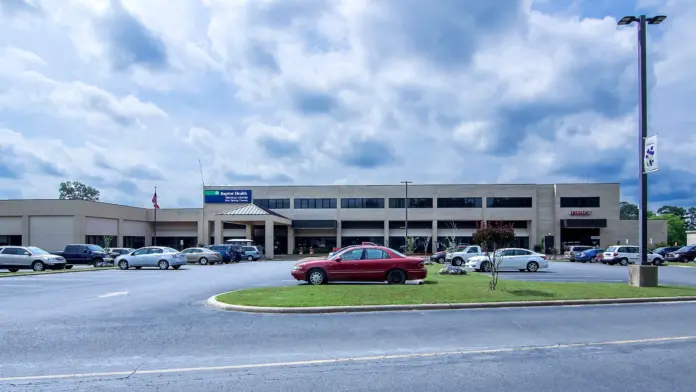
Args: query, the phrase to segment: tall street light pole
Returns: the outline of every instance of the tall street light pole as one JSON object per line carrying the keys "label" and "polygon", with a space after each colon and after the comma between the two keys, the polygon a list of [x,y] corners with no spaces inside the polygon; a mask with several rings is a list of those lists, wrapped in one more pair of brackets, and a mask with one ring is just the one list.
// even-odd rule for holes
{"label": "tall street light pole", "polygon": [[667,18],[663,15],[659,15],[647,18],[645,14],[638,17],[632,16],[626,16],[619,20],[618,25],[623,26],[631,24],[635,22],[638,24],[639,62],[640,82],[639,86],[640,96],[640,109],[639,126],[638,149],[639,160],[638,161],[640,197],[639,210],[639,244],[641,265],[648,265],[648,218],[647,214],[648,210],[648,179],[647,174],[644,169],[645,144],[645,140],[648,136],[647,101],[647,40],[646,33],[648,24],[653,25],[659,24]]}
{"label": "tall street light pole", "polygon": [[405,228],[404,243],[405,248],[407,244],[408,234],[408,207],[409,203],[408,194],[408,185],[413,182],[411,181],[401,181],[401,183],[405,185],[405,195],[404,199],[405,209]]}

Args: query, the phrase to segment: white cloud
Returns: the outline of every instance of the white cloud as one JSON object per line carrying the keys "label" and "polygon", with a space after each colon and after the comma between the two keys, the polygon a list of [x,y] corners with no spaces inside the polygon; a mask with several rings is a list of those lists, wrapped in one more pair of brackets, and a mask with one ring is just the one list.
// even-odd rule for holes
{"label": "white cloud", "polygon": [[[157,185],[163,200],[198,200],[198,157],[203,163],[207,183],[255,184],[266,183],[395,183],[406,178],[419,182],[499,182],[610,181],[624,182],[628,197],[635,170],[637,87],[635,27],[618,28],[612,16],[585,17],[591,2],[578,1],[557,13],[545,13],[552,3],[521,1],[519,6],[444,2],[423,7],[415,1],[234,0],[122,1],[118,20],[110,1],[71,0],[63,3],[45,0],[37,3],[43,11],[40,16],[5,15],[0,27],[0,126],[13,130],[5,143],[27,147],[46,139],[60,157],[59,166],[66,178],[98,181],[114,200],[146,205],[150,187]],[[663,149],[661,187],[691,172],[692,137],[688,135],[696,124],[691,108],[696,89],[689,72],[696,53],[689,45],[696,5],[686,1],[642,2],[639,6],[662,10],[670,16],[663,25],[651,27],[651,127],[659,127]],[[25,196],[55,197],[55,185],[27,190]],[[116,35],[117,21],[129,27]],[[452,17],[463,13],[462,6],[472,19]],[[140,173],[141,179],[128,178],[127,173]],[[37,168],[28,164],[26,175]],[[139,191],[122,191],[134,185]]]}

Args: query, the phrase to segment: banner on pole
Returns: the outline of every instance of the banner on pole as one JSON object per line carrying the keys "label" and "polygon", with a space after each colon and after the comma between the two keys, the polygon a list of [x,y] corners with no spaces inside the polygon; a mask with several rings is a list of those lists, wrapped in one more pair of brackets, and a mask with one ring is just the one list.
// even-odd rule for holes
{"label": "banner on pole", "polygon": [[645,138],[644,145],[645,152],[643,161],[644,165],[644,172],[649,173],[654,172],[659,170],[658,158],[657,147],[657,134],[649,137]]}

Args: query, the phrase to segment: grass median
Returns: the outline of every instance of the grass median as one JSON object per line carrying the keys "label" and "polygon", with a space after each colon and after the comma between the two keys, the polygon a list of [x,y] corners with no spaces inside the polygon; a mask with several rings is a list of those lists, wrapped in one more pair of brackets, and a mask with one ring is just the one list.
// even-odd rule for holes
{"label": "grass median", "polygon": [[488,284],[490,279],[486,274],[470,273],[464,276],[442,276],[437,274],[442,265],[429,266],[429,275],[424,285],[349,284],[330,284],[318,286],[299,284],[295,286],[259,288],[230,292],[217,296],[217,300],[228,304],[273,307],[351,306],[362,305],[462,303],[520,301],[534,301],[580,299],[627,298],[696,296],[696,287],[662,286],[651,288],[641,288],[631,287],[624,283],[575,283],[531,282],[508,280],[501,279],[495,291],[489,291]]}
{"label": "grass median", "polygon": [[81,268],[77,269],[73,268],[72,269],[54,270],[47,270],[39,272],[31,271],[5,272],[0,272],[0,278],[22,276],[43,275],[65,273],[73,273],[80,272],[97,271],[115,269],[117,267],[93,267],[89,268]]}

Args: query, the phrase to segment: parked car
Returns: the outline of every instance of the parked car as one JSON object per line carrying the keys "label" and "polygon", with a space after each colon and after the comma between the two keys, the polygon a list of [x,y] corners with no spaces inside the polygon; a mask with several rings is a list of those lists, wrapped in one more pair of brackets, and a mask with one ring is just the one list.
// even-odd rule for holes
{"label": "parked car", "polygon": [[431,261],[436,262],[441,264],[445,262],[447,251],[441,251],[434,253],[430,258]]}
{"label": "parked car", "polygon": [[101,246],[89,244],[70,244],[65,246],[63,251],[52,252],[52,254],[63,257],[66,261],[66,268],[72,268],[72,265],[92,265],[96,267],[100,266],[106,263],[110,263],[114,261]]}
{"label": "parked car", "polygon": [[576,260],[576,254],[589,250],[593,249],[593,247],[591,246],[583,246],[575,245],[569,247],[567,252],[565,252],[565,256],[570,260],[568,261],[575,262]]}
{"label": "parked car", "polygon": [[468,260],[466,264],[466,268],[471,268],[483,272],[490,272],[493,268],[493,262],[497,263],[499,271],[510,271],[514,270],[536,272],[540,269],[548,268],[548,261],[545,255],[521,248],[504,248],[496,251],[494,255],[494,261],[492,261],[490,255],[482,255],[473,257]]}
{"label": "parked car", "polygon": [[[626,245],[622,246],[617,245],[608,247],[603,254],[602,263],[612,265],[618,264],[624,266],[636,263],[640,263],[639,246]],[[658,254],[649,252],[647,256],[648,262],[655,265],[659,265],[663,264],[665,259]]]}
{"label": "parked car", "polygon": [[121,270],[126,270],[132,267],[139,270],[143,267],[157,267],[160,269],[165,270],[170,267],[177,269],[186,264],[186,256],[175,249],[167,247],[145,247],[136,250],[129,254],[119,256],[115,261]]}
{"label": "parked car", "polygon": [[677,246],[672,246],[668,247],[662,247],[654,249],[653,252],[660,255],[660,256],[665,257],[668,253],[672,253],[682,248],[683,247]]}
{"label": "parked car", "polygon": [[241,246],[238,245],[225,244],[221,245],[211,245],[206,248],[213,250],[217,252],[221,255],[222,262],[226,263],[233,262],[239,262],[243,256],[243,250]]}
{"label": "parked car", "polygon": [[195,248],[188,248],[180,251],[185,255],[187,262],[196,263],[203,265],[213,264],[222,262],[222,257],[220,253],[214,250],[203,247],[197,247]]}
{"label": "parked car", "polygon": [[0,269],[7,269],[11,272],[16,272],[21,269],[31,269],[35,271],[43,271],[48,268],[56,270],[64,269],[66,265],[66,260],[60,256],[52,254],[38,247],[5,246],[0,248]]}
{"label": "parked car", "polygon": [[366,245],[364,246],[350,247],[328,258],[320,260],[310,260],[296,264],[290,274],[298,281],[305,281],[314,285],[324,284],[330,281],[386,281],[390,284],[403,284],[408,280],[426,279],[427,271],[422,257],[410,257],[388,247]]}
{"label": "parked car", "polygon": [[689,245],[682,247],[676,251],[670,252],[665,256],[665,260],[669,262],[684,262],[684,263],[692,261],[696,258],[696,245]]}
{"label": "parked car", "polygon": [[131,253],[136,250],[132,248],[106,248],[105,250],[106,252],[111,258],[116,259],[118,256],[130,253]]}
{"label": "parked car", "polygon": [[242,249],[244,253],[244,257],[249,261],[255,261],[259,260],[264,256],[256,246],[243,246]]}
{"label": "parked car", "polygon": [[603,254],[605,250],[600,248],[593,248],[588,250],[587,250],[574,254],[575,261],[585,263],[589,261],[591,263],[596,263],[598,260],[598,256]]}
{"label": "parked car", "polygon": [[484,255],[484,253],[481,247],[477,245],[471,245],[473,246],[468,246],[462,249],[456,249],[452,252],[448,252],[445,258],[445,262],[450,262],[454,266],[461,266],[467,262],[472,257]]}

